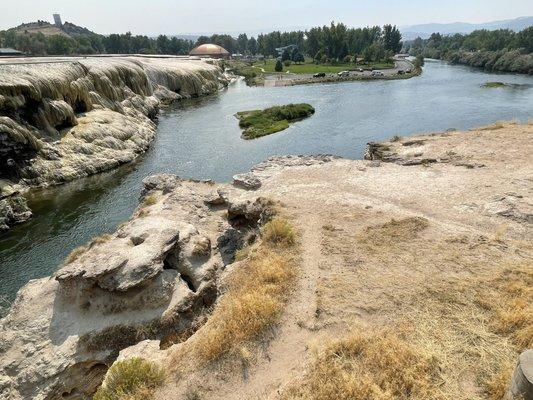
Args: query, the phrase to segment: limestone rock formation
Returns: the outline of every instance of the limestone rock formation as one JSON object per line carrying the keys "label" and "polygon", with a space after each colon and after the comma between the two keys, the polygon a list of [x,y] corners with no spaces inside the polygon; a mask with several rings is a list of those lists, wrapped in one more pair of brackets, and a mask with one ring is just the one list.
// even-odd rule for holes
{"label": "limestone rock formation", "polygon": [[134,159],[146,150],[154,138],[156,127],[153,121],[161,104],[178,99],[199,96],[212,93],[228,83],[228,79],[218,66],[200,61],[170,58],[126,57],[108,57],[38,63],[16,64],[0,64],[0,179],[9,180],[23,186],[43,186],[61,183],[110,169]]}
{"label": "limestone rock formation", "polygon": [[[162,343],[193,328],[217,298],[217,277],[227,264],[232,262],[235,251],[241,246],[243,237],[256,227],[268,202],[239,199],[242,190],[229,188],[223,205],[212,205],[212,200],[222,188],[208,182],[183,181],[172,175],[165,174],[145,179],[140,205],[134,216],[113,234],[96,238],[85,247],[75,251],[53,277],[33,280],[20,291],[9,315],[0,322],[0,399],[42,399],[59,398],[76,399],[91,394],[100,383],[108,367],[116,358],[120,350],[146,339],[156,339]],[[227,219],[228,209],[232,209],[236,224]]]}

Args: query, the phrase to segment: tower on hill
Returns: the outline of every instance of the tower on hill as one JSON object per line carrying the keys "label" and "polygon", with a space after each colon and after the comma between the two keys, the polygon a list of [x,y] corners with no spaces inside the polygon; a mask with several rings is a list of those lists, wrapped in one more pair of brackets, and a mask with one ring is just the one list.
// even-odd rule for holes
{"label": "tower on hill", "polygon": [[62,27],[62,23],[60,15],[61,14],[55,13],[53,15],[54,22],[57,27],[60,28]]}

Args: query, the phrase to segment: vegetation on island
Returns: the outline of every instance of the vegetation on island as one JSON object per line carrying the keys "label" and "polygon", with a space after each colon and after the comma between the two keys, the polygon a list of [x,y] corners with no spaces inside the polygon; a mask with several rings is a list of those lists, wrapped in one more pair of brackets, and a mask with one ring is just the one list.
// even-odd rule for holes
{"label": "vegetation on island", "polygon": [[303,103],[299,104],[290,104],[282,106],[276,106],[261,110],[246,111],[237,113],[236,117],[240,120],[239,125],[243,130],[243,139],[254,139],[287,129],[291,123],[304,119],[314,114],[315,110],[311,105]]}
{"label": "vegetation on island", "polygon": [[533,74],[533,26],[519,32],[503,29],[491,31],[487,30],[478,30],[468,34],[458,34],[447,36],[437,33],[432,34],[429,39],[425,40],[418,38],[411,42],[406,44],[406,49],[412,55],[421,55],[425,57],[445,60],[453,63],[462,64],[478,67],[493,71],[501,71]]}
{"label": "vegetation on island", "polygon": [[494,81],[496,82],[486,82],[486,83],[482,85],[482,87],[489,88],[495,88],[506,87],[507,85],[506,83],[498,81]]}

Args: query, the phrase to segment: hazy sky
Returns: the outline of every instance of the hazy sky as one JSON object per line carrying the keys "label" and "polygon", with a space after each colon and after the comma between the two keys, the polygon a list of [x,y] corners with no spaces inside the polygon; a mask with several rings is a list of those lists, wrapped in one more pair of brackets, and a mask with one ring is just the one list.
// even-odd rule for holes
{"label": "hazy sky", "polygon": [[241,0],[42,0],[0,0],[0,30],[39,19],[51,21],[53,12],[60,12],[62,19],[90,29],[98,33],[131,32],[135,34],[176,34],[181,33],[254,31],[313,26],[326,24],[333,20],[343,22],[351,26],[362,26],[389,23],[400,25],[408,25],[433,22],[483,22],[533,15],[533,0],[358,0]]}

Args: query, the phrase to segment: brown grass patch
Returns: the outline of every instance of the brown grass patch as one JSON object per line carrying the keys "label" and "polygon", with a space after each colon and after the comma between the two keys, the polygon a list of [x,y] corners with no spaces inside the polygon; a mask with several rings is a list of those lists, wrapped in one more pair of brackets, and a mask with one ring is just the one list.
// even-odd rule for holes
{"label": "brown grass patch", "polygon": [[286,293],[290,282],[294,275],[294,257],[287,252],[273,250],[262,247],[232,273],[226,293],[221,297],[208,321],[199,334],[194,344],[194,352],[202,359],[207,361],[215,359],[235,349],[241,344],[254,338],[277,321],[277,317],[283,308]]}
{"label": "brown grass patch", "polygon": [[194,364],[193,369],[226,355],[235,355],[243,360],[242,352],[247,343],[255,340],[276,323],[284,307],[291,284],[296,273],[296,259],[293,246],[296,240],[296,235],[291,223],[284,219],[276,218],[264,226],[262,243],[255,247],[249,247],[238,256],[241,260],[227,278],[225,287],[208,320],[173,357],[173,367],[175,371],[189,370],[188,364]]}
{"label": "brown grass patch", "polygon": [[264,241],[271,244],[276,245],[291,246],[295,244],[296,239],[296,235],[294,230],[292,226],[289,221],[283,218],[277,217],[265,224],[262,230],[262,236]]}
{"label": "brown grass patch", "polygon": [[435,400],[444,398],[438,389],[439,379],[438,365],[430,355],[408,343],[404,338],[389,330],[368,333],[355,332],[346,338],[328,343],[322,350],[315,353],[309,371],[299,386],[291,388],[282,397],[288,399],[354,400],[373,400],[430,399]]}
{"label": "brown grass patch", "polygon": [[155,389],[163,384],[165,379],[165,375],[162,369],[153,363],[140,358],[133,358],[117,362],[110,368],[102,385],[93,397],[94,400],[148,400],[153,398],[153,394]]}
{"label": "brown grass patch", "polygon": [[79,246],[71,251],[64,261],[64,265],[70,264],[71,263],[77,260],[81,255],[85,253],[88,249],[86,246]]}
{"label": "brown grass patch", "polygon": [[472,129],[472,130],[487,131],[497,130],[505,128],[506,125],[515,125],[519,122],[515,121],[498,121],[493,124],[486,126]]}
{"label": "brown grass patch", "polygon": [[151,195],[149,195],[144,198],[142,206],[144,207],[153,205],[157,203],[157,196],[153,194]]}
{"label": "brown grass patch", "polygon": [[429,223],[427,219],[419,217],[409,217],[398,220],[393,219],[388,222],[374,226],[370,226],[364,229],[357,237],[359,243],[363,245],[370,250],[382,251],[383,247],[395,245],[395,243],[408,241],[415,238],[418,234],[429,226]]}
{"label": "brown grass patch", "polygon": [[489,282],[489,291],[478,293],[477,298],[478,303],[489,310],[494,314],[494,320],[492,325],[497,332],[510,336],[517,347],[521,350],[533,347],[533,264],[528,264],[515,268],[507,268],[497,277]]}

